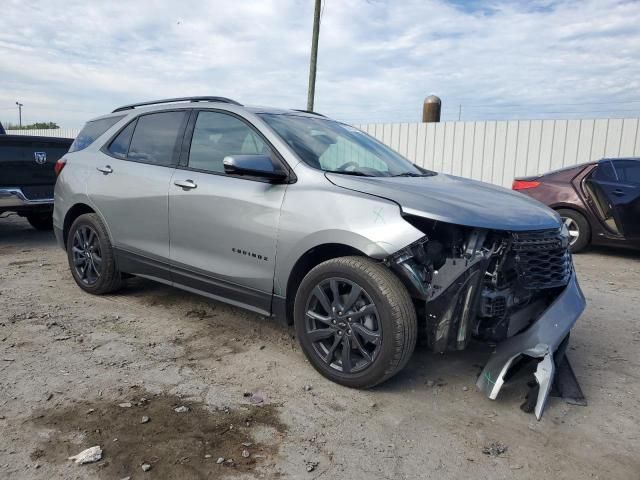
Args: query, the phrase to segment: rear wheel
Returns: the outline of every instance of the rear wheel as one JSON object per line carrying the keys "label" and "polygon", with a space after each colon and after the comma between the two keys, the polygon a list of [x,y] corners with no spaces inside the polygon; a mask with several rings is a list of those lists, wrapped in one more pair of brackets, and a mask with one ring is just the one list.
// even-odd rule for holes
{"label": "rear wheel", "polygon": [[381,264],[365,257],[342,257],[324,262],[313,269],[305,276],[296,295],[294,310],[295,327],[303,351],[311,363],[322,375],[339,384],[357,388],[368,388],[386,380],[403,368],[409,359],[415,347],[417,332],[416,312],[408,292],[396,276]]}
{"label": "rear wheel", "polygon": [[52,217],[52,212],[46,213],[37,213],[27,215],[26,218],[30,225],[37,230],[45,231],[48,230],[52,230],[53,226]]}
{"label": "rear wheel", "polygon": [[95,294],[103,294],[113,292],[121,287],[121,275],[116,266],[112,247],[106,229],[99,217],[95,213],[80,215],[73,223],[69,231],[67,242],[67,249],[68,259],[72,275],[77,284],[85,291]]}
{"label": "rear wheel", "polygon": [[572,253],[576,253],[582,250],[589,245],[591,236],[590,226],[587,220],[583,215],[576,211],[568,209],[559,209],[558,212],[569,233],[569,245]]}

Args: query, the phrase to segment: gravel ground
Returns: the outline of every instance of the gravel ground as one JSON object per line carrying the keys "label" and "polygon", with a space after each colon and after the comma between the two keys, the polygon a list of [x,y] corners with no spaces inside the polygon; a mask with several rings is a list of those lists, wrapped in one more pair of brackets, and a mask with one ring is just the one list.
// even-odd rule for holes
{"label": "gravel ground", "polygon": [[[312,369],[297,346],[292,330],[260,316],[145,280],[132,278],[117,295],[96,297],[83,293],[70,278],[65,253],[57,248],[51,234],[32,230],[22,218],[0,218],[0,479],[122,479],[289,478],[490,479],[563,478],[640,479],[640,325],[639,318],[640,254],[599,249],[574,257],[579,277],[589,305],[573,332],[569,356],[590,405],[580,408],[552,398],[541,422],[518,409],[526,391],[526,378],[505,387],[497,401],[490,401],[475,389],[474,380],[490,352],[479,345],[464,352],[436,356],[419,347],[406,369],[390,381],[370,391],[351,390],[329,382]],[[96,444],[102,447],[102,461],[79,466],[66,458]]]}

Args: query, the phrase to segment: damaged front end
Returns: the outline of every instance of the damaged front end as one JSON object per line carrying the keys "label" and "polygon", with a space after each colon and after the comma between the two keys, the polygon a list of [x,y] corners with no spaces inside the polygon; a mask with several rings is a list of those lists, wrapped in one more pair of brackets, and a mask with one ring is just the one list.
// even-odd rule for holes
{"label": "damaged front end", "polygon": [[386,259],[387,264],[404,282],[423,314],[428,345],[435,352],[464,349],[473,338],[497,346],[476,384],[491,400],[496,398],[511,367],[524,357],[540,359],[535,375],[539,387],[534,410],[538,420],[542,415],[553,381],[555,368],[554,355],[563,343],[586,304],[576,279],[568,246],[568,234],[564,228],[518,232],[471,228],[410,216],[406,220],[424,233],[424,237]]}

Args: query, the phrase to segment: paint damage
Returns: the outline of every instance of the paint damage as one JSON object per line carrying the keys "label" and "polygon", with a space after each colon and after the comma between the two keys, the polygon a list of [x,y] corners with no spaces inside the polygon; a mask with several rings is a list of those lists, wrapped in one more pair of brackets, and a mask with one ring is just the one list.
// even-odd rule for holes
{"label": "paint damage", "polygon": [[[577,281],[568,247],[568,234],[564,228],[513,232],[460,226],[407,215],[406,220],[424,233],[424,237],[387,258],[385,262],[400,278],[410,291],[424,325],[429,348],[435,352],[465,349],[471,340],[479,340],[496,348],[477,380],[477,387],[491,399],[496,399],[508,374],[526,359],[536,359],[538,363],[534,376],[536,385],[534,411],[537,418],[541,417],[555,381],[556,361],[568,362],[564,353],[570,330],[587,304]],[[562,356],[556,355],[562,345]]]}

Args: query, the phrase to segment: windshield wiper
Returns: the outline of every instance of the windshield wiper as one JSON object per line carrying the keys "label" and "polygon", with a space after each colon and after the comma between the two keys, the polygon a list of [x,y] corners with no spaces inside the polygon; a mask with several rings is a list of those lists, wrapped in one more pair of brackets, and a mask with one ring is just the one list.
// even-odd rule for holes
{"label": "windshield wiper", "polygon": [[435,175],[435,173],[420,173],[408,172],[405,172],[391,176],[394,177],[426,177]]}
{"label": "windshield wiper", "polygon": [[325,170],[326,173],[334,173],[348,175],[358,176],[371,177],[371,175],[369,175],[363,172],[359,171],[354,171],[334,170]]}

